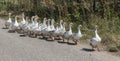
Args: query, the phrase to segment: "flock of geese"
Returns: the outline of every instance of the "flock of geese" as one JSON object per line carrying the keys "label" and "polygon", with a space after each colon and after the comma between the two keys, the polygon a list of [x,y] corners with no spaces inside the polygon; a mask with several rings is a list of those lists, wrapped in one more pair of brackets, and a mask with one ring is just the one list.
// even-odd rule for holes
{"label": "flock of geese", "polygon": [[[66,23],[62,21],[64,20],[60,20],[60,23],[56,23],[55,25],[55,21],[54,19],[50,19],[44,18],[42,22],[44,23],[42,23],[38,22],[38,18],[40,17],[36,16],[32,16],[30,21],[29,19],[28,21],[28,18],[25,19],[25,16],[23,12],[22,16],[22,20],[18,23],[18,16],[15,16],[15,21],[13,22],[11,18],[11,13],[9,13],[9,18],[5,23],[5,27],[8,29],[13,31],[14,32],[18,31],[18,30],[26,36],[28,35],[29,36],[35,37],[40,36],[40,38],[50,39],[52,40],[59,39],[63,40],[64,43],[66,39],[68,44],[69,43],[69,39],[71,39],[76,45],[78,41],[82,36],[83,36],[80,29],[82,26],[80,25],[78,25],[78,31],[77,33],[73,33],[72,30],[73,23],[69,23],[69,30],[66,30],[65,25]],[[92,48],[93,49],[97,48],[97,50],[99,50],[98,45],[101,41],[101,39],[98,34],[97,31],[97,26],[96,24],[94,28],[95,36],[90,39],[89,42],[89,43]]]}

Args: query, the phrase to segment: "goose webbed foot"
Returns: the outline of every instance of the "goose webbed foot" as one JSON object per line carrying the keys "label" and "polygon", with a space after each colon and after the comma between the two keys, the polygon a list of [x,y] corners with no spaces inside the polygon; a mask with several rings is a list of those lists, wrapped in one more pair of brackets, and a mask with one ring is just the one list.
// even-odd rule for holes
{"label": "goose webbed foot", "polygon": [[77,40],[73,40],[74,44],[77,45]]}
{"label": "goose webbed foot", "polygon": [[67,43],[69,43],[69,37],[67,40]]}
{"label": "goose webbed foot", "polygon": [[55,38],[53,37],[51,37],[54,42]]}
{"label": "goose webbed foot", "polygon": [[63,37],[63,42],[65,42],[65,39]]}
{"label": "goose webbed foot", "polygon": [[37,38],[37,34],[35,34],[34,37]]}
{"label": "goose webbed foot", "polygon": [[100,50],[98,46],[96,46],[98,52],[100,52]]}

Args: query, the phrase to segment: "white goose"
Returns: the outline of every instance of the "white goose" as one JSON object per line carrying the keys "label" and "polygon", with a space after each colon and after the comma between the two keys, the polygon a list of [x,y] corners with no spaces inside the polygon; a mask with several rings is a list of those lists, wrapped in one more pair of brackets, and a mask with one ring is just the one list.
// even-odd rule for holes
{"label": "white goose", "polygon": [[11,13],[9,13],[9,18],[5,23],[6,28],[9,28],[12,23],[11,17]]}
{"label": "white goose", "polygon": [[43,22],[40,27],[41,29],[40,33],[41,33],[40,39],[41,38],[43,38],[45,33],[46,33],[45,30],[46,28],[47,30],[47,23],[46,25],[47,21],[47,18],[45,18],[44,17]]}
{"label": "white goose", "polygon": [[62,30],[63,28],[63,24],[62,26],[63,20],[60,20],[60,25],[59,30]]}
{"label": "white goose", "polygon": [[63,25],[63,29],[61,31],[59,30],[62,36],[66,31],[65,26],[66,23],[64,21]]}
{"label": "white goose", "polygon": [[22,21],[20,23],[20,27],[23,31],[24,26],[26,23],[26,21],[24,17],[25,17],[24,13],[22,13]]}
{"label": "white goose", "polygon": [[12,24],[11,29],[11,30],[16,31],[18,28],[19,30],[19,25],[17,20],[18,16],[15,16],[15,22]]}
{"label": "white goose", "polygon": [[70,36],[71,37],[73,33],[72,34],[72,29],[71,28],[73,23],[70,23],[69,26],[69,31],[66,31],[63,35],[63,43],[66,38],[67,40],[68,43],[69,41]]}
{"label": "white goose", "polygon": [[38,37],[36,36],[41,34],[41,28],[42,24],[40,22],[38,25],[38,28],[37,26],[34,30],[33,28],[34,37]]}
{"label": "white goose", "polygon": [[58,30],[56,35],[58,35],[56,36],[60,39],[62,39],[63,34],[66,32],[65,27],[65,23],[63,23],[63,20],[60,20],[60,22],[59,26],[57,30]]}
{"label": "white goose", "polygon": [[51,31],[54,31],[55,29],[54,24],[55,20],[53,18],[51,21]]}
{"label": "white goose", "polygon": [[31,28],[32,33],[34,30],[35,29],[39,27],[39,25],[37,21],[38,21],[38,16],[35,16],[34,23],[34,24]]}
{"label": "white goose", "polygon": [[31,23],[27,26],[29,27],[28,30],[31,31],[32,27],[35,25],[34,20],[35,16],[32,16],[31,19]]}
{"label": "white goose", "polygon": [[[24,32],[26,32],[28,36],[29,35],[30,37],[31,33],[32,33],[32,28],[36,24],[34,23],[34,18],[35,18],[35,16],[33,16],[31,17],[31,22],[30,22],[30,20],[29,20],[26,18],[26,23],[24,24],[24,27],[23,27]],[[31,23],[32,22],[32,23]]]}
{"label": "white goose", "polygon": [[81,25],[79,25],[78,28],[78,32],[72,35],[72,38],[75,43],[76,44],[77,44],[77,40],[78,41],[81,36],[82,38],[82,35],[80,29]]}
{"label": "white goose", "polygon": [[95,36],[89,40],[89,42],[92,47],[92,49],[97,48],[98,52],[99,50],[98,45],[101,41],[101,39],[98,34],[97,31],[97,24],[95,27],[94,33],[95,31]]}
{"label": "white goose", "polygon": [[46,33],[50,33],[48,32],[51,31],[50,20],[49,18],[48,20],[47,23],[48,21],[47,28],[45,30]]}
{"label": "white goose", "polygon": [[65,25],[67,23],[63,22],[65,23],[61,24],[61,28],[60,26],[58,34],[59,39],[64,39],[62,37],[65,32],[66,32]]}
{"label": "white goose", "polygon": [[44,18],[43,21],[42,25],[41,26],[41,31],[45,31],[43,30],[47,28],[47,23],[46,25],[47,19],[48,18]]}
{"label": "white goose", "polygon": [[22,26],[22,30],[25,32],[27,32],[29,23],[28,20],[29,20],[27,16],[26,19],[25,25],[24,23]]}
{"label": "white goose", "polygon": [[57,25],[55,29],[56,30],[54,30],[50,32],[50,37],[53,39],[51,40],[55,40],[55,37],[59,36],[59,33],[58,22]]}

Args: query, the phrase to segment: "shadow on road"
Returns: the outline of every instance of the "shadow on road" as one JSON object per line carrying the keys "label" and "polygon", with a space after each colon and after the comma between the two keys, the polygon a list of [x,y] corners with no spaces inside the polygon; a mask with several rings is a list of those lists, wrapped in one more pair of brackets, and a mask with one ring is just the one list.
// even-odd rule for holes
{"label": "shadow on road", "polygon": [[72,43],[68,42],[67,44],[70,45],[78,45],[76,43]]}
{"label": "shadow on road", "polygon": [[23,35],[18,35],[21,37],[25,37],[27,35],[21,34]]}
{"label": "shadow on road", "polygon": [[4,27],[3,27],[2,29],[9,29]]}
{"label": "shadow on road", "polygon": [[82,48],[83,51],[91,52],[95,51],[95,50],[88,48]]}
{"label": "shadow on road", "polygon": [[68,42],[58,41],[56,42],[64,44]]}

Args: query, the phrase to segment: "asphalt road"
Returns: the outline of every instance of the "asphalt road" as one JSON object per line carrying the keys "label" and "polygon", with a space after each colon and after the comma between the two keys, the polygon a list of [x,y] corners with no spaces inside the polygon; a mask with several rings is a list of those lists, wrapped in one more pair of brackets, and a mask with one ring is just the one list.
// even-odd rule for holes
{"label": "asphalt road", "polygon": [[18,36],[21,34],[15,33],[10,33],[6,32],[9,30],[5,29],[2,29],[3,27],[4,22],[3,19],[0,19],[0,61],[120,61],[120,57],[114,56],[104,51],[98,52],[96,51],[92,52],[84,50],[82,49],[85,48],[90,48],[90,47],[83,44],[82,43],[77,45],[69,45],[65,43],[58,43],[56,39],[56,41],[47,41],[42,39],[26,37],[22,37]]}

